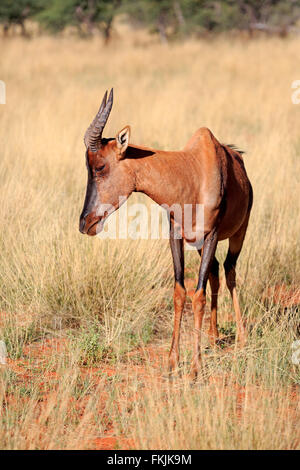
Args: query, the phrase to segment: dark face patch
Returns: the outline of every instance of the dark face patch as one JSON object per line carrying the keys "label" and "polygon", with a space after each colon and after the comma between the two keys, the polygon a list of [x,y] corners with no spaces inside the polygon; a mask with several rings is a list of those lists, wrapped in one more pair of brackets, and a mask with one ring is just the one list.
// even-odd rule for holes
{"label": "dark face patch", "polygon": [[81,233],[87,233],[89,226],[92,222],[90,219],[88,222],[87,217],[92,214],[96,205],[97,199],[97,188],[95,183],[95,179],[93,175],[93,170],[90,164],[89,158],[88,151],[86,151],[86,164],[88,176],[87,183],[85,199],[83,209],[80,218],[79,229]]}

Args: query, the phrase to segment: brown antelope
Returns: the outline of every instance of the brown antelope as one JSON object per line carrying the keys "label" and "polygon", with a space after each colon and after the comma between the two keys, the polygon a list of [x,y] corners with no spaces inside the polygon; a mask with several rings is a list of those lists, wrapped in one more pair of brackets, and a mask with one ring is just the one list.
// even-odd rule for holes
{"label": "brown antelope", "polygon": [[[252,188],[246,172],[241,154],[231,146],[220,144],[208,128],[199,128],[181,151],[163,151],[137,145],[129,144],[130,127],[126,126],[112,139],[103,138],[102,134],[113,104],[113,89],[107,101],[107,91],[97,114],[85,134],[86,158],[88,177],[84,206],[80,218],[80,232],[93,236],[100,232],[108,216],[120,207],[120,195],[125,200],[135,191],[144,193],[157,203],[170,207],[174,204],[179,204],[181,208],[186,204],[196,205],[201,203],[204,208],[204,226],[201,233],[203,247],[198,249],[201,259],[197,288],[192,301],[194,317],[194,348],[191,371],[191,377],[195,379],[201,369],[200,335],[206,300],[206,286],[209,279],[212,294],[209,336],[212,343],[218,338],[217,319],[217,301],[219,286],[219,264],[215,256],[218,241],[229,238],[229,249],[224,263],[227,286],[231,295],[236,316],[237,330],[237,340],[243,344],[246,339],[246,332],[242,318],[236,290],[236,263],[241,250],[246,232],[252,205]],[[170,212],[170,241],[175,275],[174,302],[175,315],[172,341],[169,357],[169,373],[178,368],[179,362],[179,346],[180,326],[186,295],[184,284],[184,241],[191,243],[195,241],[185,229],[182,217]],[[175,235],[180,227],[182,238]],[[193,227],[197,230],[193,213]],[[108,204],[112,209],[106,210]]]}

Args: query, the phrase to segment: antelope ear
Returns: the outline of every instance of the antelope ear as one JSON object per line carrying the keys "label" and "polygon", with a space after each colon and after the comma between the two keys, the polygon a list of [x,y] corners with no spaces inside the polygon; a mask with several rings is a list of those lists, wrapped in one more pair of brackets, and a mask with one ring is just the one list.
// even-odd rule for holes
{"label": "antelope ear", "polygon": [[127,148],[129,143],[130,133],[130,126],[126,126],[117,134],[116,139],[117,147],[119,151],[120,157],[121,158],[122,158]]}

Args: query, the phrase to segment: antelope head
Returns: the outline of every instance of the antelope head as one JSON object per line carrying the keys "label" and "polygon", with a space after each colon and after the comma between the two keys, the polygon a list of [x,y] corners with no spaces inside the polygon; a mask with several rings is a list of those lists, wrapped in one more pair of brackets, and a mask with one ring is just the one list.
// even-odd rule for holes
{"label": "antelope head", "polygon": [[80,218],[79,229],[81,233],[93,236],[100,232],[103,228],[105,221],[110,214],[117,210],[122,202],[125,202],[135,188],[135,182],[134,177],[129,170],[124,157],[128,146],[130,134],[130,127],[126,126],[117,134],[115,138],[106,139],[102,137],[103,130],[107,121],[113,105],[113,88],[107,101],[107,91],[105,94],[98,112],[85,134],[84,139],[86,150],[86,163],[88,176],[85,200],[83,209]]}

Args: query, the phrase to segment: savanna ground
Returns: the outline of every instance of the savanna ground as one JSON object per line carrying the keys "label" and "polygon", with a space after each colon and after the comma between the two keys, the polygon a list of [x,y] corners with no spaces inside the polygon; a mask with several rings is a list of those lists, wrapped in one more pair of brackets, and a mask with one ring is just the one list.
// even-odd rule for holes
{"label": "savanna ground", "polygon": [[[291,343],[297,339],[300,270],[299,241],[300,107],[291,103],[291,82],[299,78],[299,39],[214,39],[179,43],[164,47],[131,33],[104,49],[100,39],[87,40],[43,37],[25,41],[19,38],[1,39],[0,78],[7,83],[7,104],[0,107],[1,160],[0,165],[1,220],[0,257],[0,338],[5,340],[8,350],[7,365],[0,366],[0,448],[5,449],[95,449],[99,448],[172,449],[299,449],[299,367],[291,362]],[[181,351],[183,378],[170,383],[166,377],[166,363],[173,322],[172,291],[173,283],[172,260],[167,241],[100,240],[83,237],[78,230],[78,220],[83,202],[86,180],[83,135],[95,113],[104,91],[112,85],[115,90],[115,104],[104,135],[113,137],[126,123],[132,126],[132,142],[165,149],[180,149],[199,126],[208,126],[221,142],[234,143],[246,150],[245,164],[254,189],[254,205],[246,239],[237,269],[240,300],[250,335],[245,349],[237,349],[232,341],[235,333],[231,302],[222,277],[218,320],[224,347],[207,350],[206,324],[203,333],[203,352],[206,380],[193,386],[185,379],[191,357],[193,320],[190,299],[185,308]],[[187,285],[190,295],[195,286],[199,260],[196,252],[187,252]],[[221,242],[216,255],[222,263],[225,258],[227,242]],[[143,196],[135,195],[130,201],[143,200]]]}

